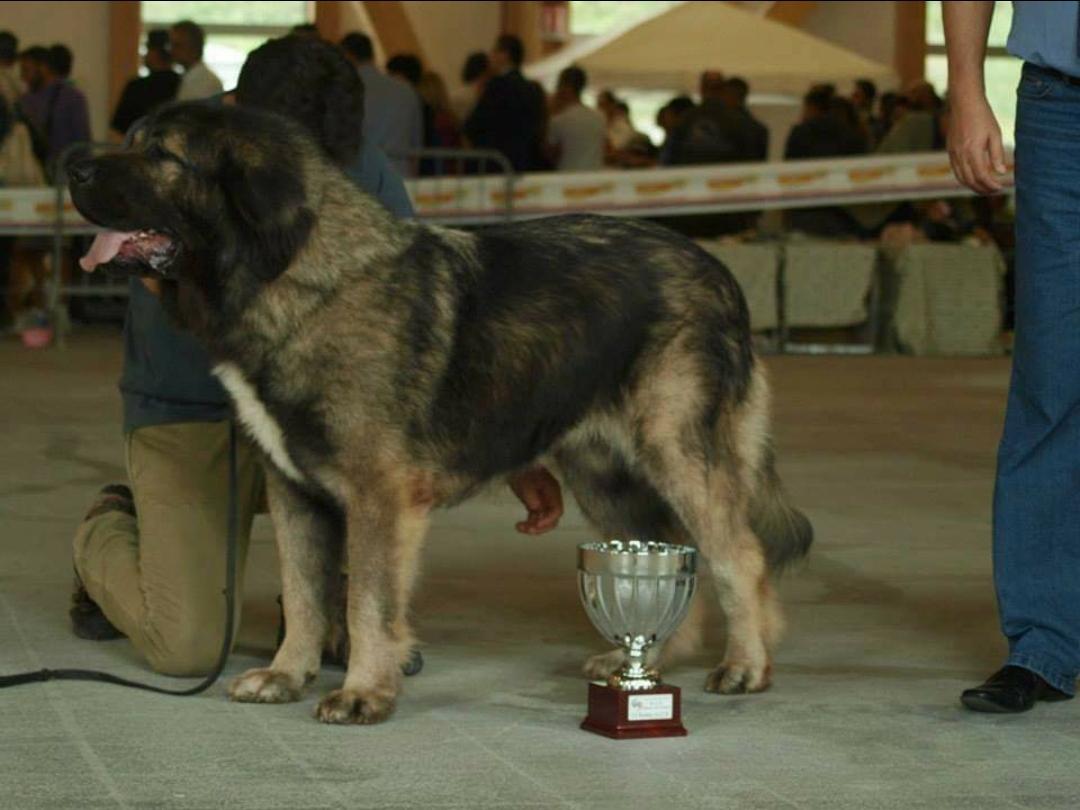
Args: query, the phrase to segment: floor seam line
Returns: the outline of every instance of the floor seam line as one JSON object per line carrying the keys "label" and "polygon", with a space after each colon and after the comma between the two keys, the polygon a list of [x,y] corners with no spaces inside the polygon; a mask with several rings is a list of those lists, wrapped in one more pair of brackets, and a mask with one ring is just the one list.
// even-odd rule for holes
{"label": "floor seam line", "polygon": [[254,722],[273,743],[278,749],[285,753],[286,757],[296,765],[307,779],[317,785],[321,792],[330,799],[335,806],[348,809],[348,804],[343,795],[330,789],[330,787],[317,777],[308,763],[293,754],[283,740],[270,729],[266,721],[257,710],[250,713],[251,717],[256,718]]}
{"label": "floor seam line", "polygon": [[498,753],[484,744],[481,740],[451,721],[441,712],[433,712],[434,715],[460,733],[468,740],[514,772],[538,788],[543,792],[551,795],[555,798],[564,806],[581,810],[582,806],[566,798],[528,773],[519,766],[503,757]]}
{"label": "floor seam line", "polygon": [[[120,807],[129,810],[131,806],[126,800],[109,773],[107,768],[83,734],[65,703],[55,693],[58,684],[43,683],[47,700],[76,746],[84,760]],[[0,590],[0,601],[8,615],[22,647],[34,666],[42,669],[42,661],[30,645],[13,609],[4,593]]]}

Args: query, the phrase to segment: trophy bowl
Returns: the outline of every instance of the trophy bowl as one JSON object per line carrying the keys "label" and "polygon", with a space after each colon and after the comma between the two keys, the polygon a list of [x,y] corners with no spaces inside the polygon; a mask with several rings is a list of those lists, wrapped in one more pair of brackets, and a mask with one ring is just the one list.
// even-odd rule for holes
{"label": "trophy bowl", "polygon": [[675,630],[686,614],[694,591],[697,553],[693,547],[651,541],[614,539],[609,541],[582,544],[578,548],[578,572],[580,596],[590,620],[605,638],[624,649],[628,659],[622,669],[609,678],[608,686],[625,691],[648,690],[658,686],[660,681],[656,673],[645,668],[645,657],[649,649],[664,642]]}

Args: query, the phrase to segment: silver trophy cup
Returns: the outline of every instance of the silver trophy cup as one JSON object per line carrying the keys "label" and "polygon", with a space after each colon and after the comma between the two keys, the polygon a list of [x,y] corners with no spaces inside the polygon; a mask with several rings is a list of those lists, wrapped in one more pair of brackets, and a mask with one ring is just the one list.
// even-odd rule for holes
{"label": "silver trophy cup", "polygon": [[624,691],[652,690],[660,684],[658,674],[645,666],[646,653],[655,645],[662,644],[676,629],[686,614],[694,591],[697,551],[691,547],[650,541],[628,540],[613,540],[605,542],[581,544],[578,549],[579,588],[582,601],[590,620],[605,638],[624,649],[627,659],[625,665],[608,679],[608,685]]}

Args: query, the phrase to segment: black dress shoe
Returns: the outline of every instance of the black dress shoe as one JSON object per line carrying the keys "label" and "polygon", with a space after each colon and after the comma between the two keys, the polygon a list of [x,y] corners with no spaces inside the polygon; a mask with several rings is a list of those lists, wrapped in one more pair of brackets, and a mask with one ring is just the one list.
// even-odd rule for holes
{"label": "black dress shoe", "polygon": [[1018,666],[1009,665],[998,671],[980,686],[965,690],[960,697],[963,705],[974,711],[992,713],[1017,713],[1027,711],[1039,701],[1056,701],[1067,700],[1072,697],[1052,687],[1036,673]]}

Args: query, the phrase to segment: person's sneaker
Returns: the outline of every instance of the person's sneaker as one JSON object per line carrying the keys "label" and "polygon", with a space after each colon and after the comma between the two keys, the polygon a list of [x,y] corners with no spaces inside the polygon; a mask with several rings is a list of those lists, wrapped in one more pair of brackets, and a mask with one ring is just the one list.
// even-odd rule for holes
{"label": "person's sneaker", "polygon": [[124,637],[124,634],[109,621],[99,606],[92,600],[76,571],[74,578],[74,583],[69,612],[73,631],[76,636],[84,640],[101,641],[111,640]]}
{"label": "person's sneaker", "polygon": [[136,514],[133,495],[129,487],[123,484],[110,484],[100,490],[97,497],[86,514],[84,520],[90,519],[111,511],[121,511],[133,516]]}

